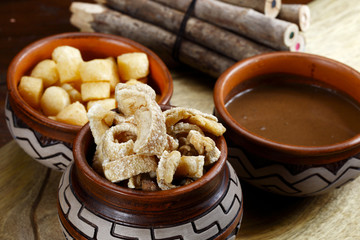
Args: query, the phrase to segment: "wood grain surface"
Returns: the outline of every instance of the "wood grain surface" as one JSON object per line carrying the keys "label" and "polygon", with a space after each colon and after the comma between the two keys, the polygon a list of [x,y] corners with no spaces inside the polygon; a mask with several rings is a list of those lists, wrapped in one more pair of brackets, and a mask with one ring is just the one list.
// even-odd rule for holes
{"label": "wood grain surface", "polygon": [[[360,238],[360,177],[343,187],[325,195],[308,198],[291,198],[274,195],[260,191],[242,182],[244,197],[244,217],[240,231],[236,239],[262,239],[296,240],[311,239],[325,239],[329,240],[342,239],[355,240]],[[61,173],[47,169],[33,160],[20,149],[15,141],[10,141],[8,133],[4,131],[0,133],[4,140],[0,149],[0,239],[10,240],[17,239],[64,239],[58,222],[56,205],[57,189]],[[360,67],[360,5],[358,0],[316,0],[309,3],[312,15],[311,27],[305,34],[307,41],[306,51],[335,59],[349,65],[359,71]],[[178,106],[190,106],[211,114],[214,108],[212,90],[216,80],[185,66],[178,66],[170,69],[174,80],[174,93],[171,103]],[[24,29],[28,37],[20,40],[16,38],[17,34],[11,30],[11,14],[6,12],[7,20],[2,14],[0,31],[12,32],[11,36],[0,37],[1,53],[6,55],[7,59],[1,58],[1,89],[4,85],[6,72],[5,68],[15,53],[29,42],[35,40],[34,29],[44,28],[39,20],[33,28]],[[49,2],[37,0],[42,3],[38,6],[37,11],[42,11],[40,6],[46,6],[45,11],[53,10],[56,16],[56,9],[62,9],[64,17],[71,1],[52,1],[59,4],[58,8],[50,8]],[[48,31],[47,35],[72,29],[66,19],[61,19],[60,27]],[[0,12],[2,13],[12,8],[2,1],[0,5]],[[23,27],[28,26],[19,18],[15,17],[17,22]],[[13,1],[26,7],[25,1]],[[3,51],[11,45],[18,47]],[[20,13],[29,16],[24,8]],[[2,128],[6,130],[5,123],[1,121]]]}

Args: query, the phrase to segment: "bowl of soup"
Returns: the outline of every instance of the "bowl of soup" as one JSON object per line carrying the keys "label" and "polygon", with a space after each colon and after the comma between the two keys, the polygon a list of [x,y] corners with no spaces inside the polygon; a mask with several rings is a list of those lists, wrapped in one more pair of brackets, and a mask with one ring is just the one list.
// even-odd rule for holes
{"label": "bowl of soup", "polygon": [[276,52],[256,56],[237,63],[222,74],[217,81],[214,90],[215,113],[228,130],[225,134],[229,147],[229,158],[236,167],[239,177],[255,186],[267,191],[288,196],[310,196],[325,193],[333,189],[338,188],[357,177],[360,172],[360,73],[345,64],[320,56],[306,53]]}

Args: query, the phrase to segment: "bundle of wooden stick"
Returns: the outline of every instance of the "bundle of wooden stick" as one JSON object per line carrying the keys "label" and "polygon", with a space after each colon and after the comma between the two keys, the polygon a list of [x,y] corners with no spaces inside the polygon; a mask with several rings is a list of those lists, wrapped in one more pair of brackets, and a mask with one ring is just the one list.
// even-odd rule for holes
{"label": "bundle of wooden stick", "polygon": [[70,22],[82,31],[101,32],[118,35],[132,39],[150,48],[161,55],[167,54],[174,57],[179,61],[215,77],[219,75],[237,61],[259,54],[275,51],[304,51],[305,40],[301,31],[308,29],[310,18],[310,11],[306,5],[282,4],[280,0],[154,0],[97,0],[94,4],[78,2],[73,2],[70,8],[72,14]]}

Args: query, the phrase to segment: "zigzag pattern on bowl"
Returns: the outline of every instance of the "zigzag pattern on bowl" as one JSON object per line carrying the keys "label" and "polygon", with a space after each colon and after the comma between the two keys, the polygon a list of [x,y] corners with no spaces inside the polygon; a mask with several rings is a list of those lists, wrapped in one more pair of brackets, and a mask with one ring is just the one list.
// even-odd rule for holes
{"label": "zigzag pattern on bowl", "polygon": [[29,127],[20,119],[16,116],[12,110],[7,98],[6,99],[5,115],[8,128],[12,136],[17,142],[20,147],[29,155],[37,161],[47,167],[57,170],[61,171],[65,170],[67,166],[71,163],[73,159],[72,150],[70,144],[60,141],[53,139],[44,143],[41,139],[42,135]]}
{"label": "zigzag pattern on bowl", "polygon": [[297,174],[293,175],[285,166],[280,163],[275,163],[266,167],[256,168],[239,148],[229,147],[228,150],[228,159],[234,167],[240,179],[242,179],[262,189],[284,195],[293,196],[307,196],[321,194],[332,189],[341,187],[343,185],[355,179],[360,173],[360,159],[356,157],[353,157],[347,160],[343,165],[335,174],[323,167],[312,167]]}
{"label": "zigzag pattern on bowl", "polygon": [[[77,198],[72,188],[70,176],[72,165],[65,171],[60,181],[58,197],[59,205],[64,216],[70,224],[80,232],[85,238],[94,239],[149,239],[153,240],[158,239],[213,239],[219,235],[233,223],[235,218],[237,217],[242,206],[242,199],[241,188],[239,180],[234,170],[229,163],[227,164],[230,174],[230,180],[227,190],[220,203],[208,212],[191,221],[174,226],[158,228],[150,227],[146,228],[126,225],[119,223],[115,223],[106,218],[88,210]],[[240,224],[238,224],[236,229],[226,238],[232,240],[239,230]],[[60,220],[61,225],[64,230],[64,234],[67,239],[73,239],[63,225]]]}

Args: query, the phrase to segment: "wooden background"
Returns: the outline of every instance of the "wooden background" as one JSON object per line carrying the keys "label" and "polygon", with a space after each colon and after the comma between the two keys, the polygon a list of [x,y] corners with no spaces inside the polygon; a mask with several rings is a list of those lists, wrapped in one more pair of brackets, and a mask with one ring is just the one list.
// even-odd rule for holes
{"label": "wooden background", "polygon": [[[23,152],[11,138],[5,125],[3,108],[6,89],[6,70],[8,65],[17,52],[29,43],[42,37],[57,33],[77,30],[70,25],[69,21],[70,13],[68,9],[72,1],[68,0],[1,0],[0,6],[0,147],[0,220],[0,239],[64,239],[57,218],[56,199],[58,183],[61,173],[50,170],[35,162]],[[360,238],[360,178],[326,195],[309,198],[290,198],[278,196],[262,192],[243,183],[244,201],[245,208],[241,229],[236,239],[278,239],[282,240],[325,239],[331,240],[340,239],[356,240]],[[360,67],[360,2],[356,0],[314,0],[309,3],[312,14],[312,23],[310,29],[306,32],[307,44],[306,51],[335,59],[349,65],[359,71]],[[185,66],[180,65],[170,69],[174,80],[174,94],[172,100],[172,104],[180,106],[190,106],[211,114],[213,109],[212,90],[216,80]]]}

